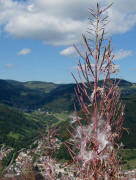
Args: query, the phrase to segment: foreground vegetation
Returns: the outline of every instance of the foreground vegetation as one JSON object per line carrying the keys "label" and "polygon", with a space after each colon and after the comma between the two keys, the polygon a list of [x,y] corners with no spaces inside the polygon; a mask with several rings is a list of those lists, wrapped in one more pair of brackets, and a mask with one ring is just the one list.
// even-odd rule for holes
{"label": "foreground vegetation", "polygon": [[129,170],[136,169],[136,149],[123,149],[121,152],[122,161],[124,170]]}

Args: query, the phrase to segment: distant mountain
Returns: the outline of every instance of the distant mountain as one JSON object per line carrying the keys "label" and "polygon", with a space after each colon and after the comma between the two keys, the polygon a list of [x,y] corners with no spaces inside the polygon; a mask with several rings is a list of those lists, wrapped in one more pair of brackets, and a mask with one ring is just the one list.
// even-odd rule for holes
{"label": "distant mountain", "polygon": [[41,108],[47,111],[73,111],[73,99],[75,96],[74,92],[75,84],[68,84],[64,85],[37,81],[21,82],[10,80],[0,80],[0,103],[15,107],[20,109],[26,112],[28,112]]}
{"label": "distant mountain", "polygon": [[[26,112],[28,112],[41,108],[46,111],[56,112],[65,111],[73,111],[74,109],[73,105],[74,103],[78,104],[75,95],[74,88],[76,88],[76,84],[56,84],[48,82],[35,81],[21,82],[10,80],[0,80],[0,103],[15,107],[20,109]],[[122,90],[122,96],[126,96],[132,94],[136,92],[136,84],[123,80],[121,80],[119,85],[121,90]],[[99,85],[100,87],[103,82],[104,81],[99,81]],[[93,82],[92,84],[92,90],[93,88]],[[114,78],[113,81],[115,81]]]}
{"label": "distant mountain", "polygon": [[21,109],[25,111],[33,109],[37,109],[41,104],[42,101],[46,94],[38,89],[32,89],[25,86],[24,83],[16,81],[8,80],[0,80],[0,103],[2,103],[11,106]]}
{"label": "distant mountain", "polygon": [[[54,111],[61,112],[62,110],[67,111],[73,111],[74,109],[74,102],[77,106],[77,108],[79,107],[78,104],[74,89],[76,88],[76,84],[66,84],[64,85],[60,85],[52,90],[51,92],[47,94],[47,95],[44,99],[43,106],[44,110]],[[132,94],[136,93],[136,84],[134,83],[129,82],[125,80],[121,80],[119,84],[119,86],[121,90],[121,97],[124,97],[129,95]],[[98,85],[101,86],[103,82],[104,81],[100,80]],[[92,84],[92,92],[93,90],[93,81]],[[112,79],[112,81],[115,81],[115,79]],[[119,81],[119,79],[116,79],[116,81]],[[90,93],[91,95],[91,92]]]}
{"label": "distant mountain", "polygon": [[61,85],[54,89],[47,95],[43,101],[44,101],[43,109],[46,110],[55,112],[68,111],[73,111],[74,109],[74,102],[78,101],[76,99],[76,98],[74,90],[75,87],[76,89],[76,84],[64,84],[66,85]]}

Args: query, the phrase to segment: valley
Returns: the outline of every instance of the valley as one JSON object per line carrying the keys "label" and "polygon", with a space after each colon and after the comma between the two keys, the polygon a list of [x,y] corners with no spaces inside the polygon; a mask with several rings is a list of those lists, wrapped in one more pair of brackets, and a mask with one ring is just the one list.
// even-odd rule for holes
{"label": "valley", "polygon": [[[0,134],[1,134],[0,138],[1,150],[4,146],[6,153],[8,149],[9,150],[2,160],[3,167],[7,167],[10,163],[13,157],[13,163],[16,167],[16,160],[20,155],[21,152],[25,154],[32,152],[36,152],[42,137],[41,136],[41,132],[46,133],[45,131],[47,127],[56,127],[59,132],[58,140],[60,144],[56,153],[56,157],[58,158],[58,163],[65,162],[67,163],[70,159],[69,155],[68,155],[64,146],[64,142],[70,137],[66,129],[70,128],[71,115],[73,114],[74,110],[74,102],[77,106],[77,109],[80,111],[74,91],[74,88],[76,88],[76,84],[58,84],[42,82],[20,82],[9,80],[0,80]],[[128,82],[129,81],[122,80],[119,85],[121,92],[121,98],[124,104],[126,105],[125,112],[124,129],[126,129],[123,134],[121,141],[124,145],[124,149],[121,155],[123,158],[124,169],[128,169],[130,170],[136,168],[136,140],[135,142],[136,128],[136,84]],[[36,157],[35,163],[39,160]],[[42,153],[42,149],[40,146],[41,153]],[[99,82],[100,84],[103,82]],[[37,155],[33,156],[37,157]],[[92,85],[93,88],[93,82]]]}

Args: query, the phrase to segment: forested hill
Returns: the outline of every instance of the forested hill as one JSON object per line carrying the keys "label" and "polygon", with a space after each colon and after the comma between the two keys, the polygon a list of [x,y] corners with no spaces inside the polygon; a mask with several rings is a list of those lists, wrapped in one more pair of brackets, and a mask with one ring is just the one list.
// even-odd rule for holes
{"label": "forested hill", "polygon": [[22,112],[14,108],[9,107],[5,105],[0,104],[0,144],[5,144],[9,146],[14,147],[17,149],[19,149],[23,147],[28,147],[26,146],[32,142],[32,141],[39,133],[38,129],[41,129],[42,127],[42,123],[41,125],[40,121],[35,121],[34,119],[30,118],[29,118]]}
{"label": "forested hill", "polygon": [[25,84],[20,82],[14,81],[4,80],[0,80],[0,103],[2,103],[11,106],[16,107],[23,110],[26,109],[34,109],[38,107],[39,107],[44,96],[44,92],[43,94],[42,92],[37,90],[34,90],[23,85]]}
{"label": "forested hill", "polygon": [[10,80],[0,80],[0,103],[1,103],[14,107],[18,108],[24,111],[29,111],[37,109],[44,103],[43,101],[46,96],[47,93],[50,93],[50,91],[57,87],[58,87],[58,85],[53,83],[39,82],[40,81],[21,82]]}
{"label": "forested hill", "polygon": [[[15,143],[23,141],[27,137],[36,136],[38,129],[42,126],[43,120],[44,123],[48,122],[50,124],[55,123],[59,120],[53,114],[58,113],[66,112],[70,114],[74,109],[74,105],[73,107],[74,102],[77,102],[76,97],[74,91],[76,84],[57,84],[37,81],[25,82],[21,82],[10,80],[0,80],[0,104],[2,104],[0,107],[0,129],[1,135],[0,142],[3,143],[3,139],[8,142],[10,138],[10,143],[17,144]],[[121,98],[126,105],[124,126],[129,129],[129,136],[126,131],[123,136],[123,140],[124,144],[128,147],[136,147],[136,143],[135,139],[136,133],[136,84],[123,80],[122,80],[119,85],[122,92]],[[38,110],[39,112],[52,113],[52,115],[52,116],[43,115],[39,117],[37,115],[33,117],[32,113]],[[98,84],[101,85],[102,81]],[[20,141],[20,137],[23,139]],[[92,87],[93,89],[93,82]]]}
{"label": "forested hill", "polygon": [[[0,103],[8,105],[14,107],[18,108],[26,112],[33,111],[39,108],[43,108],[46,111],[55,111],[59,112],[64,111],[73,111],[73,102],[76,101],[74,89],[76,86],[76,84],[56,84],[47,82],[33,81],[25,82],[21,82],[10,80],[0,80]],[[122,91],[122,96],[125,96],[136,93],[136,84],[128,82],[129,81],[122,80],[120,83],[120,87]],[[100,84],[103,82],[101,81],[98,83]],[[93,82],[92,84],[92,89],[93,87]]]}

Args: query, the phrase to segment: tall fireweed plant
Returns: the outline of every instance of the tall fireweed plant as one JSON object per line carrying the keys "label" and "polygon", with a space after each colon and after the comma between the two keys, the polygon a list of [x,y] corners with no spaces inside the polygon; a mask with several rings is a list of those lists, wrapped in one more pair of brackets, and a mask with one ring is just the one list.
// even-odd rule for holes
{"label": "tall fireweed plant", "polygon": [[123,127],[124,113],[124,106],[120,99],[120,93],[119,86],[120,80],[110,78],[119,72],[119,67],[114,62],[114,56],[111,45],[111,39],[106,39],[105,27],[108,21],[107,20],[106,11],[112,4],[105,8],[100,7],[98,2],[96,10],[93,9],[89,9],[90,16],[89,19],[90,25],[88,33],[88,37],[84,35],[82,37],[82,44],[84,52],[74,45],[74,46],[80,57],[77,70],[78,74],[79,82],[73,74],[73,77],[77,84],[77,88],[75,90],[76,95],[81,108],[80,113],[75,110],[75,115],[72,121],[73,125],[72,126],[73,130],[71,134],[71,139],[66,145],[72,157],[75,166],[77,179],[93,180],[105,180],[122,179],[123,176],[121,166],[120,160],[118,156],[118,152],[121,148],[119,141],[121,137]]}

